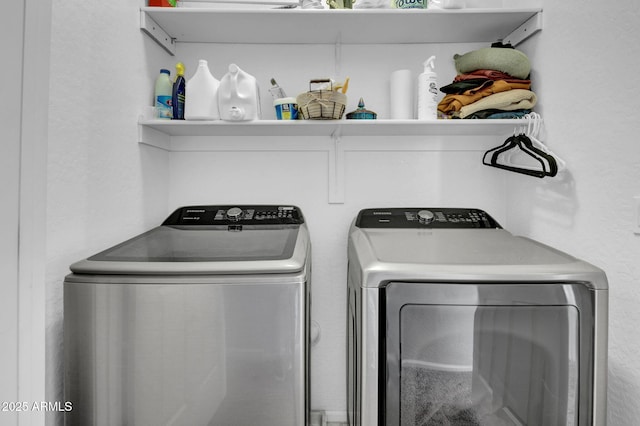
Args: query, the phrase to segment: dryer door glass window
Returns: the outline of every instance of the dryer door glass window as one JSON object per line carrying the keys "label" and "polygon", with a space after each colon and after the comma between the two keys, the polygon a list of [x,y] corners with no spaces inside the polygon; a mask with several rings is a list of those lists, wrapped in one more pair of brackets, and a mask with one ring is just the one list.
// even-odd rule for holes
{"label": "dryer door glass window", "polygon": [[386,288],[385,336],[386,354],[384,372],[385,425],[485,425],[489,426],[534,425],[556,426],[577,425],[579,418],[584,412],[579,400],[581,341],[581,313],[566,297],[570,293],[576,302],[579,298],[570,286],[511,286],[393,283]]}
{"label": "dryer door glass window", "polygon": [[574,307],[558,306],[541,307],[405,305],[401,311],[400,324],[401,357],[400,362],[400,425],[430,425],[453,424],[479,425],[576,425],[577,382],[578,378],[577,325],[577,311]]}

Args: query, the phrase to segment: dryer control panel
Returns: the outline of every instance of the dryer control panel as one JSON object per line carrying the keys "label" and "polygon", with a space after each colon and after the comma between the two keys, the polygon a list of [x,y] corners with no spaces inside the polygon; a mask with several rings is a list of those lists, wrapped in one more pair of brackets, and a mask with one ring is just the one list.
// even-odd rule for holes
{"label": "dryer control panel", "polygon": [[355,226],[361,228],[387,228],[391,229],[406,228],[456,229],[481,228],[501,229],[500,225],[488,214],[482,210],[461,208],[379,208],[377,209],[364,209],[358,214]]}
{"label": "dryer control panel", "polygon": [[187,226],[191,225],[198,226],[233,225],[287,225],[300,224],[304,223],[304,218],[299,208],[295,206],[259,205],[223,205],[219,206],[211,205],[205,206],[192,206],[182,207],[173,212],[164,222],[162,226]]}

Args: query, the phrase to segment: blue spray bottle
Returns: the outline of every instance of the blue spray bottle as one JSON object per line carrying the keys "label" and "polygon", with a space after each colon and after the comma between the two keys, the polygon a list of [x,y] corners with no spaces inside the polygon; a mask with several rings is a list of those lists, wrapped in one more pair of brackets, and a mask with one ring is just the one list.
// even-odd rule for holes
{"label": "blue spray bottle", "polygon": [[184,76],[184,71],[185,71],[183,63],[176,63],[176,78],[173,84],[172,97],[173,115],[173,119],[184,120],[185,94],[185,90],[186,84]]}

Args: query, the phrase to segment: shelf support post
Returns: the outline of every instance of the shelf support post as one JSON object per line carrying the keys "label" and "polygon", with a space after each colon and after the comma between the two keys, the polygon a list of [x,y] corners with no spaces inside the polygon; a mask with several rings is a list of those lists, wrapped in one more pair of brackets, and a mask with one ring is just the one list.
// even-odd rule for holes
{"label": "shelf support post", "polygon": [[512,46],[516,46],[535,34],[542,29],[542,12],[538,12],[533,16],[526,21],[516,29],[504,38],[503,43],[507,44],[511,44]]}
{"label": "shelf support post", "polygon": [[334,44],[334,75],[336,79],[340,76],[341,72],[342,51],[341,34],[339,34]]}
{"label": "shelf support post", "polygon": [[[171,136],[165,133],[163,133],[150,127],[138,124],[138,143],[155,147],[163,150],[168,152],[172,151],[171,146]],[[140,116],[138,122],[139,123],[143,120],[143,116]]]}
{"label": "shelf support post", "polygon": [[170,55],[175,56],[175,39],[168,34],[145,12],[141,10],[140,15],[140,28],[169,53]]}
{"label": "shelf support post", "polygon": [[344,173],[345,167],[344,158],[345,152],[341,140],[341,129],[339,125],[331,136],[332,142],[329,148],[329,153],[328,188],[328,200],[330,204],[344,204],[345,200],[345,178]]}

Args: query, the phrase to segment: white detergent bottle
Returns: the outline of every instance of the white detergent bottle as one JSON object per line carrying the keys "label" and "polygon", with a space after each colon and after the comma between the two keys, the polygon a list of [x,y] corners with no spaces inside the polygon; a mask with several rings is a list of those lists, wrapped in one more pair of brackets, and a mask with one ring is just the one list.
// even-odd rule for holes
{"label": "white detergent bottle", "polygon": [[199,64],[194,75],[186,82],[185,95],[185,107],[184,116],[186,120],[219,120],[220,116],[217,103],[217,94],[220,83],[209,71],[207,60],[199,60]]}
{"label": "white detergent bottle", "polygon": [[224,75],[221,80],[218,92],[218,105],[221,119],[227,121],[246,121],[261,119],[259,88],[256,78],[240,69],[236,64],[230,64],[228,73]]}
{"label": "white detergent bottle", "polygon": [[424,63],[424,72],[418,76],[418,89],[417,112],[417,116],[418,120],[436,120],[438,103],[437,98],[438,94],[437,81],[437,76],[435,72],[435,56],[430,56]]}
{"label": "white detergent bottle", "polygon": [[166,69],[161,69],[159,75],[156,80],[154,93],[155,99],[155,106],[156,118],[163,119],[172,119],[172,84],[169,77],[170,71]]}

